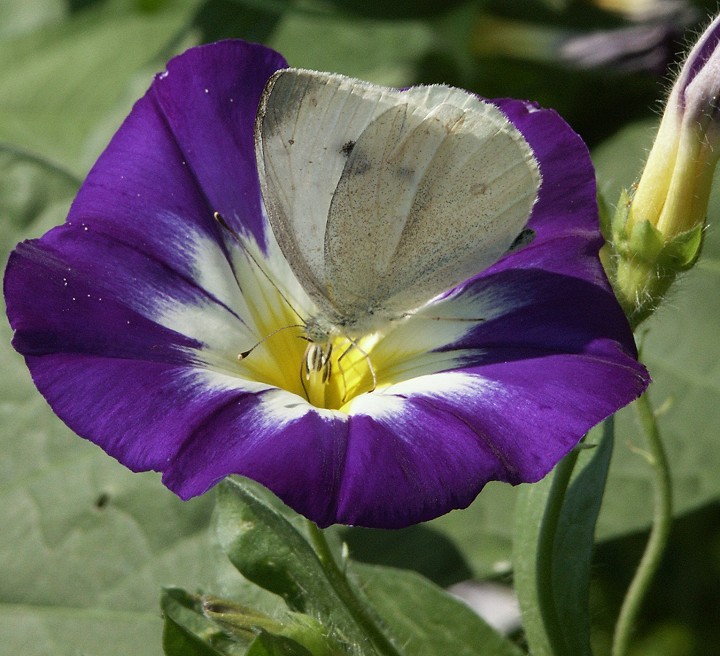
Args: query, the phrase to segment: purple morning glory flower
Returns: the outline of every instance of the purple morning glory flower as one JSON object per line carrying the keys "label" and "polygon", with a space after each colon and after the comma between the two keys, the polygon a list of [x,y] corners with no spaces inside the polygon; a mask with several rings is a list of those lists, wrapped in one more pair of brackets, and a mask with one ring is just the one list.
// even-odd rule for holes
{"label": "purple morning glory flower", "polygon": [[282,254],[266,218],[252,134],[260,97],[271,74],[287,65],[280,55],[259,45],[228,41],[192,49],[172,60],[137,104],[87,177],[64,223],[39,239],[22,242],[10,256],[4,290],[16,349],[24,356],[37,386],[60,418],[78,434],[94,442],[133,471],[161,470],[164,484],[184,499],[203,493],[227,475],[242,474],[263,483],[295,509],[323,526],[337,522],[376,527],[402,527],[468,505],[488,481],[529,482],[542,478],[592,426],[638,396],[649,382],[645,369],[637,362],[631,331],[610,290],[597,255],[600,246],[593,169],[583,142],[555,113],[515,99],[493,101],[529,144],[543,180],[528,225],[535,239],[384,330],[355,338],[357,348],[335,349],[332,373],[306,362],[307,337],[289,302],[310,320],[317,310]]}

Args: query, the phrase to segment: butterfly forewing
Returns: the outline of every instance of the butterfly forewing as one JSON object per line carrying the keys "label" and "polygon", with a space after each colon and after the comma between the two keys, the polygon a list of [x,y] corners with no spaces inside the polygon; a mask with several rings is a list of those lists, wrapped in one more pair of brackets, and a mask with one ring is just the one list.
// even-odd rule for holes
{"label": "butterfly forewing", "polygon": [[376,115],[391,105],[393,90],[383,89],[342,76],[295,69],[277,71],[267,84],[260,102],[255,131],[256,152],[263,198],[273,232],[283,252],[303,286],[315,301],[321,303],[325,295],[324,236],[331,199],[354,142]]}

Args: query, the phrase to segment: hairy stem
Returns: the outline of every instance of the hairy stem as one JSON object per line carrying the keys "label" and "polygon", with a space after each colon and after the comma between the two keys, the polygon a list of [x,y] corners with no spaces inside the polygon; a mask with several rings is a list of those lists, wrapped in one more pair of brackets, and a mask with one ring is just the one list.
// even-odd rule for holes
{"label": "hairy stem", "polygon": [[331,551],[324,534],[314,523],[308,520],[307,523],[309,536],[314,549],[325,570],[328,577],[333,587],[355,620],[372,642],[379,656],[402,656],[401,654],[379,627],[377,622],[368,611],[364,603],[359,599],[350,585],[345,574],[339,567]]}

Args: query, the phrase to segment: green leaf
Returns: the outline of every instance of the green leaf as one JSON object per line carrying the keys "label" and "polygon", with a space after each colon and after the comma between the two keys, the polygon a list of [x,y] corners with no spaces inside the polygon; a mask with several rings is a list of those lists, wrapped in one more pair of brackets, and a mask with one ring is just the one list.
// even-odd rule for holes
{"label": "green leaf", "polygon": [[442,587],[447,587],[455,583],[472,578],[473,573],[457,546],[443,533],[433,528],[432,524],[425,524],[392,531],[377,529],[342,527],[337,528],[342,540],[346,543],[353,558],[364,562],[414,570],[427,577]]}
{"label": "green leaf", "polygon": [[391,531],[343,528],[339,531],[342,539],[347,541],[353,555],[364,562],[401,567],[417,571],[443,587],[471,578],[488,578],[507,574],[511,571],[512,529],[512,515],[518,489],[505,484],[491,482],[483,490],[477,499],[468,509],[453,511],[435,520],[405,529]]}
{"label": "green leaf", "polygon": [[252,644],[247,652],[247,656],[313,656],[312,653],[290,638],[265,633],[261,633]]}
{"label": "green leaf", "polygon": [[267,44],[284,54],[291,66],[338,72],[382,84],[401,86],[413,83],[417,78],[417,64],[422,57],[428,54],[433,43],[434,36],[430,25],[416,20],[382,21],[366,19],[361,17],[345,18],[329,15],[315,15],[299,13],[287,14]]}
{"label": "green leaf", "polygon": [[163,652],[168,656],[224,656],[223,653],[212,648],[208,643],[168,616],[166,616],[163,631]]}
{"label": "green leaf", "polygon": [[[288,517],[297,518],[272,495],[257,484],[245,479],[232,479],[221,484],[218,498],[217,527],[220,542],[233,563],[245,577],[283,597],[290,608],[308,613],[324,625],[337,643],[345,648],[342,653],[365,654],[406,654],[410,656],[433,656],[442,653],[470,656],[481,655],[518,656],[518,650],[488,626],[467,607],[415,573],[342,561],[343,573],[336,569],[337,563],[328,565],[327,558],[335,556],[325,553],[322,546],[312,547],[308,540],[313,538],[312,530],[308,535],[292,526]],[[366,633],[369,617],[386,637],[384,646],[376,639],[376,635]],[[301,642],[300,633],[292,636]]]}
{"label": "green leaf", "polygon": [[4,0],[0,5],[0,39],[29,32],[42,26],[58,22],[66,16],[66,6],[62,0],[35,0],[31,2],[24,0]]}
{"label": "green leaf", "polygon": [[162,644],[164,653],[168,656],[223,656],[223,652],[217,651],[196,635],[177,623],[171,618],[166,615],[163,633],[163,640]]}
{"label": "green leaf", "polygon": [[454,7],[466,1],[464,0],[397,0],[391,2],[360,0],[330,0],[333,4],[344,11],[361,15],[379,18],[405,19],[414,19],[420,17],[428,17],[442,14]]}
{"label": "green leaf", "polygon": [[[205,585],[215,580],[215,558],[208,531],[213,495],[184,504],[164,488],[155,474],[132,474],[93,445],[73,435],[50,410],[33,385],[22,358],[10,346],[11,333],[6,321],[0,324],[0,426],[0,623],[0,644],[11,653],[27,656],[96,656],[156,655],[160,652],[162,626],[157,607],[158,590],[166,584]],[[135,36],[123,43],[122,37],[133,24],[148,41],[141,50],[147,53],[182,20],[181,12],[173,18],[166,13],[145,17],[125,15],[106,4],[108,13],[87,15],[71,26],[57,25],[0,42],[0,221],[0,261],[4,263],[11,248],[22,239],[37,236],[63,220],[79,184],[76,169],[83,168],[65,157],[67,148],[79,154],[92,124],[102,120],[103,108],[91,101],[97,90],[113,85],[112,95],[120,93],[139,59]],[[88,59],[76,68],[70,65],[71,56]],[[117,18],[120,38],[110,29]]]}
{"label": "green leaf", "polygon": [[[137,96],[137,90],[127,93],[135,77],[142,70],[142,88],[149,84],[151,73],[163,63],[157,59],[165,46],[190,20],[195,2],[169,2],[162,11],[143,13],[117,8],[110,3],[75,14],[65,21],[44,26],[39,29],[0,40],[0,140],[19,145],[48,159],[60,162],[76,173],[83,174],[94,160]],[[109,130],[104,122],[110,114],[113,120]]]}
{"label": "green leaf", "polygon": [[605,422],[605,433],[596,448],[571,453],[554,471],[539,483],[523,486],[515,511],[514,580],[522,612],[526,637],[532,653],[538,656],[590,656],[589,585],[595,526],[603,496],[613,443],[612,419]]}
{"label": "green leaf", "polygon": [[410,656],[436,656],[440,654],[451,654],[455,656],[520,656],[522,652],[478,617],[470,608],[418,574],[397,569],[352,563],[351,569],[362,591],[386,623],[390,626],[401,641],[404,653]]}
{"label": "green leaf", "polygon": [[305,613],[332,627],[339,642],[357,646],[361,653],[374,654],[372,642],[359,625],[355,617],[305,537],[284,516],[287,510],[280,510],[281,503],[261,486],[246,479],[228,479],[219,486],[216,519],[217,534],[221,545],[234,565],[244,577],[262,587],[281,596],[291,610]]}
{"label": "green leaf", "polygon": [[279,11],[275,11],[259,2],[250,2],[244,3],[240,0],[209,0],[202,5],[200,10],[193,20],[194,27],[201,30],[201,42],[210,42],[228,38],[241,38],[251,41],[261,43],[267,42],[276,27],[281,15]]}

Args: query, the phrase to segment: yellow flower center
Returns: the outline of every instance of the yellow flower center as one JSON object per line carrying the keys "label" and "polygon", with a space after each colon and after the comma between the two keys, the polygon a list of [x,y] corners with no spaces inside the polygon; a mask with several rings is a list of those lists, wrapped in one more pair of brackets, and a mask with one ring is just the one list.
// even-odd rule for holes
{"label": "yellow flower center", "polygon": [[[330,330],[317,330],[318,323],[302,307],[295,307],[295,299],[301,293],[296,289],[290,295],[285,288],[285,277],[282,282],[268,272],[257,271],[262,257],[258,251],[252,254],[256,261],[246,260],[241,270],[237,272],[248,308],[243,314],[257,341],[242,345],[244,349],[238,349],[236,369],[238,375],[247,379],[272,385],[296,394],[317,407],[341,410],[356,396],[374,390],[379,383],[371,351],[381,337],[378,333],[353,339]],[[308,315],[308,319],[298,317],[298,312]],[[246,248],[256,250],[249,243]]]}

